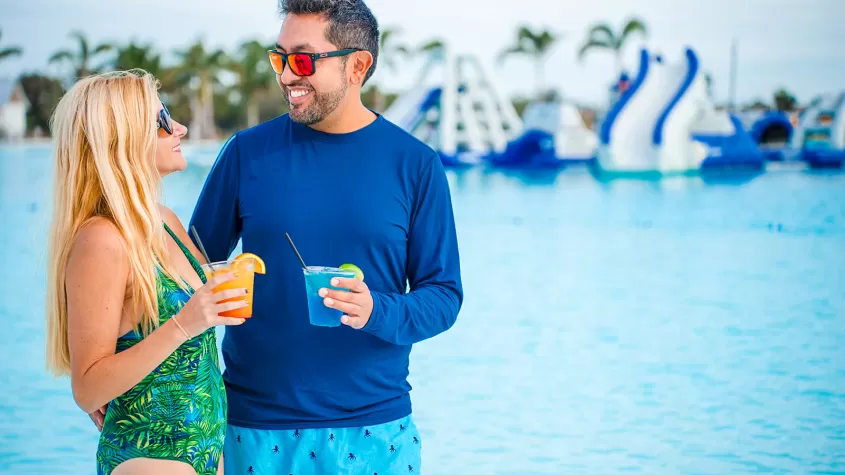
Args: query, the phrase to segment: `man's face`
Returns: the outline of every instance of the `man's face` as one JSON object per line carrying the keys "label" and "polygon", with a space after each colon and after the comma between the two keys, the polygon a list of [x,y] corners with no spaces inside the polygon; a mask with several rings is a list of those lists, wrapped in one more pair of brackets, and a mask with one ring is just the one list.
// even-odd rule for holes
{"label": "man's face", "polygon": [[[317,60],[315,64],[315,71],[313,75],[301,77],[294,74],[286,63],[282,75],[277,75],[277,81],[290,108],[290,116],[293,120],[308,125],[321,122],[341,104],[346,97],[348,86],[348,78],[343,57],[330,57]],[[284,53],[319,53],[335,51],[339,49],[325,38],[325,32],[329,22],[322,17],[314,14],[300,15],[291,15],[286,16],[277,39],[277,50]]]}

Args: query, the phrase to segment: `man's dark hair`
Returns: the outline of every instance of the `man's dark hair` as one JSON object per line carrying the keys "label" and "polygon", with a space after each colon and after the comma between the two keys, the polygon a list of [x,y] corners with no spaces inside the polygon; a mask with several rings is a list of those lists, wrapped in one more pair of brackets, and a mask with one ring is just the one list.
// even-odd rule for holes
{"label": "man's dark hair", "polygon": [[373,57],[373,62],[364,79],[364,84],[373,74],[376,68],[379,50],[379,27],[376,19],[363,0],[279,0],[279,12],[283,17],[289,14],[318,14],[323,16],[329,21],[325,38],[339,49],[355,48],[369,51]]}

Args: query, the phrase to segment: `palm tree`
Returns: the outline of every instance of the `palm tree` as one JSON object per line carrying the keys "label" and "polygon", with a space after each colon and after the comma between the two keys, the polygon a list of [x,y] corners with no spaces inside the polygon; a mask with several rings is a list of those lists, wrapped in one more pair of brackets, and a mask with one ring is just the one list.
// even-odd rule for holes
{"label": "palm tree", "polygon": [[442,49],[445,45],[444,41],[438,38],[434,38],[420,45],[417,49],[417,53],[430,53],[438,51]]}
{"label": "palm tree", "polygon": [[609,50],[614,53],[617,69],[620,73],[623,69],[622,60],[622,51],[629,38],[635,33],[641,33],[644,37],[648,34],[646,25],[643,21],[637,18],[629,18],[622,29],[620,34],[613,31],[612,27],[605,23],[593,25],[588,33],[587,38],[581,47],[578,53],[579,62],[583,59],[587,52],[594,50]]}
{"label": "palm tree", "polygon": [[218,135],[214,118],[214,87],[219,84],[218,73],[223,70],[226,62],[226,54],[221,50],[207,52],[202,41],[199,40],[185,50],[175,52],[180,60],[178,69],[175,73],[177,83],[190,91],[190,106],[192,118],[190,128],[192,135],[200,139],[216,139]]}
{"label": "palm tree", "polygon": [[113,69],[122,70],[140,69],[149,73],[160,81],[161,87],[159,91],[160,98],[167,106],[174,118],[187,116],[181,103],[172,99],[178,99],[180,89],[174,74],[177,68],[162,66],[162,60],[161,55],[151,43],[139,44],[132,40],[127,44],[118,47],[112,65]]}
{"label": "palm tree", "polygon": [[260,120],[259,111],[260,101],[270,89],[273,78],[273,72],[267,57],[267,47],[258,41],[253,40],[242,43],[239,48],[237,58],[233,60],[227,61],[227,67],[238,76],[236,88],[246,109],[247,126],[252,127],[258,124]]}
{"label": "palm tree", "polygon": [[131,40],[130,43],[117,48],[117,53],[113,63],[114,68],[120,70],[141,69],[160,79],[163,71],[161,64],[161,57],[159,53],[155,51],[151,44],[140,45]]}
{"label": "palm tree", "polygon": [[97,66],[90,65],[94,59],[106,52],[113,50],[113,45],[106,43],[102,43],[98,44],[92,49],[87,39],[83,33],[79,31],[73,31],[68,35],[77,41],[78,47],[76,51],[66,50],[58,51],[49,58],[49,63],[70,63],[73,71],[72,81],[89,75],[98,72],[103,69],[103,65]]}
{"label": "palm tree", "polygon": [[[382,32],[379,39],[379,61],[383,64],[390,70],[396,72],[396,61],[401,56],[408,57],[410,53],[407,47],[402,43],[395,39],[401,32],[400,27],[386,27]],[[384,96],[377,86],[373,86],[373,108],[378,112],[383,112],[385,109],[385,100]]]}
{"label": "palm tree", "polygon": [[[2,60],[14,56],[18,56],[22,54],[22,50],[20,47],[12,46],[14,47],[0,48],[0,60]],[[2,37],[2,31],[0,31],[0,37]]]}
{"label": "palm tree", "polygon": [[555,34],[545,29],[538,32],[533,32],[528,26],[521,26],[518,30],[515,44],[501,52],[498,59],[502,61],[509,56],[516,54],[529,56],[533,58],[535,62],[535,78],[538,99],[543,94],[544,72],[544,65],[547,54],[559,37]]}
{"label": "palm tree", "polygon": [[60,81],[51,77],[36,73],[22,74],[19,79],[21,85],[29,103],[29,107],[27,111],[27,129],[37,134],[50,134],[50,117],[55,108],[65,91]]}
{"label": "palm tree", "polygon": [[379,57],[383,64],[393,71],[396,71],[396,60],[401,56],[407,57],[411,54],[407,46],[395,38],[401,34],[401,28],[397,27],[387,27],[382,32],[379,41]]}

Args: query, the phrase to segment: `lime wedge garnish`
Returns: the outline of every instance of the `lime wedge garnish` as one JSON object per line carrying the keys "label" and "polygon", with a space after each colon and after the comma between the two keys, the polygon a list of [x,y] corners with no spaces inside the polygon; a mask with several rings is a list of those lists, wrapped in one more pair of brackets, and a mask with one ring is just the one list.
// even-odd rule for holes
{"label": "lime wedge garnish", "polygon": [[339,269],[350,271],[354,273],[354,278],[363,281],[364,279],[364,275],[362,270],[354,264],[350,264],[346,263],[339,266]]}

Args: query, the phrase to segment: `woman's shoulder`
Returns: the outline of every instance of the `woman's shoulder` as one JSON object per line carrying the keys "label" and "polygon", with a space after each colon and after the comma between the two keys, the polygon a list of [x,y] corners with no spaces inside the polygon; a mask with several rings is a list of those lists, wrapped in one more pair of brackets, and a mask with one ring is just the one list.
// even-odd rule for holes
{"label": "woman's shoulder", "polygon": [[89,272],[92,267],[98,267],[100,263],[105,264],[101,266],[116,272],[126,270],[128,273],[127,251],[124,239],[117,226],[110,220],[104,217],[93,217],[83,224],[74,237],[68,257],[68,270],[80,266]]}
{"label": "woman's shoulder", "polygon": [[177,227],[181,230],[185,230],[180,220],[176,214],[168,207],[162,204],[158,204],[159,213],[166,224],[175,231]]}
{"label": "woman's shoulder", "polygon": [[110,220],[104,217],[97,216],[89,219],[82,225],[74,238],[72,249],[89,250],[93,250],[100,247],[104,252],[115,253],[113,252],[125,253],[124,239],[117,226]]}
{"label": "woman's shoulder", "polygon": [[169,208],[163,204],[159,204],[159,212],[165,224],[183,241],[188,238],[187,232],[179,217]]}

